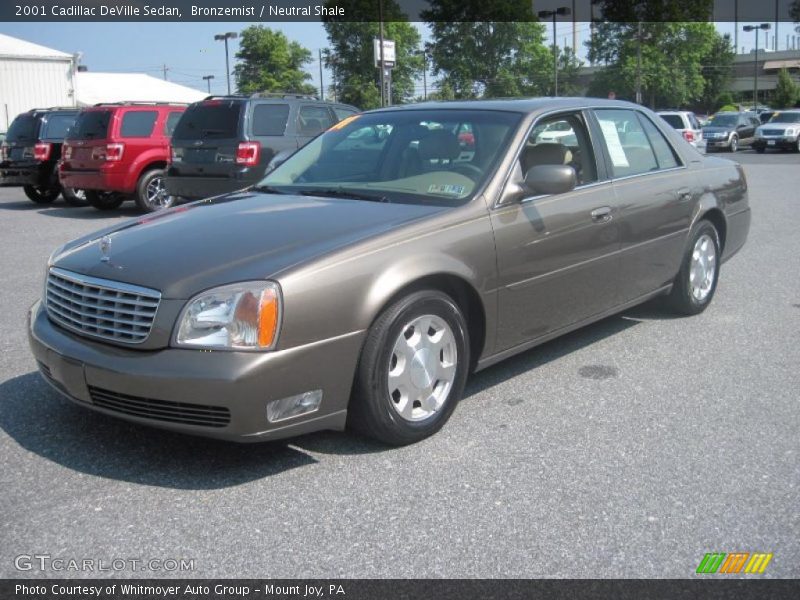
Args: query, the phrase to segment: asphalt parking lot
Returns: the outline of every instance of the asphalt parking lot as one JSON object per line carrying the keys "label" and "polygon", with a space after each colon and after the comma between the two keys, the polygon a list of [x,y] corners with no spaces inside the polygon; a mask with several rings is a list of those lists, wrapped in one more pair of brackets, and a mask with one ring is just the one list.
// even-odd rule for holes
{"label": "asphalt parking lot", "polygon": [[321,433],[282,443],[240,446],[151,430],[85,411],[63,400],[39,378],[27,346],[24,313],[41,293],[46,258],[54,247],[81,234],[136,214],[133,205],[109,216],[90,208],[69,208],[59,200],[49,208],[33,205],[15,188],[0,188],[0,238],[2,242],[0,343],[0,577],[163,576],[152,572],[88,573],[17,571],[14,558],[38,553],[68,559],[194,559],[195,571],[166,575],[201,577],[691,577],[705,552],[772,552],[774,556],[763,577],[800,577],[800,434],[800,234],[800,155],[744,151],[733,156],[746,166],[754,220],[747,246],[723,268],[714,304],[699,317],[674,319],[652,304],[638,307],[499,364],[472,377],[464,400],[442,433],[410,448],[388,449],[346,434]]}

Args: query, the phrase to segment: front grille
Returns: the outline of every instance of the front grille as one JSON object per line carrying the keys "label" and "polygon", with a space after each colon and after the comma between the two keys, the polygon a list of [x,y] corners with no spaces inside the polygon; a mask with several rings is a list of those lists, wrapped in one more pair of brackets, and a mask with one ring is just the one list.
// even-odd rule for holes
{"label": "front grille", "polygon": [[89,386],[89,394],[94,405],[116,412],[128,415],[160,421],[217,428],[228,426],[230,420],[230,410],[225,407],[200,405],[190,403],[159,400],[129,395]]}
{"label": "front grille", "polygon": [[141,343],[146,340],[150,332],[161,297],[158,291],[119,282],[80,275],[56,268],[51,268],[48,274],[46,292],[46,307],[50,319],[61,326],[85,335],[131,344]]}
{"label": "front grille", "polygon": [[761,131],[764,136],[781,136],[785,135],[783,130],[775,129],[776,130],[770,129],[766,129]]}

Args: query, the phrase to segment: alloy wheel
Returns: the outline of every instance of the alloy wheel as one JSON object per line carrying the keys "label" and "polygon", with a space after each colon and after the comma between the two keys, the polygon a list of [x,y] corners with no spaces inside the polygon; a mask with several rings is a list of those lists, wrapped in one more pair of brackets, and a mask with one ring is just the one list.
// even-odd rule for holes
{"label": "alloy wheel", "polygon": [[707,233],[699,237],[694,246],[691,258],[691,263],[689,271],[689,285],[692,296],[696,302],[700,303],[704,302],[710,293],[713,287],[716,274],[717,264],[716,247],[713,239]]}

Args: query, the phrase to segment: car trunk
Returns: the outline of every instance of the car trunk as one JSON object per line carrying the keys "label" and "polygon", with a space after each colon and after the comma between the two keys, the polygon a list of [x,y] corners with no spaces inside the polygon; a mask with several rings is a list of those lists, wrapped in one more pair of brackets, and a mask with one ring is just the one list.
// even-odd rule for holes
{"label": "car trunk", "polygon": [[106,147],[111,119],[112,112],[108,110],[94,110],[81,113],[70,131],[66,141],[71,146],[71,154],[69,160],[70,168],[74,170],[98,170],[105,162]]}
{"label": "car trunk", "polygon": [[190,106],[179,121],[173,134],[171,144],[173,149],[172,174],[183,177],[229,177],[236,166],[236,156],[238,145],[243,140],[241,122],[244,103],[239,100],[209,100]]}

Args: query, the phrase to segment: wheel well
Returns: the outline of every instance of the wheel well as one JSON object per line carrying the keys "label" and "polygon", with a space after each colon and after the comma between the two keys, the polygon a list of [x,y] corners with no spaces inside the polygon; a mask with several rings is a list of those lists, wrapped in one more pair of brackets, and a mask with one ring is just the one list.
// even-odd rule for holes
{"label": "wheel well", "polygon": [[388,299],[377,313],[375,318],[389,306],[398,300],[416,291],[425,290],[438,290],[450,296],[456,303],[463,313],[466,321],[470,344],[470,371],[473,370],[483,349],[486,331],[486,318],[484,309],[478,293],[471,284],[462,278],[455,275],[442,273],[426,276],[408,284],[396,292]]}
{"label": "wheel well", "polygon": [[166,169],[168,165],[166,161],[157,161],[146,164],[141,170],[137,179],[137,181],[146,173],[151,170],[156,169]]}
{"label": "wheel well", "polygon": [[716,229],[720,238],[720,251],[724,250],[726,238],[726,222],[722,211],[718,209],[710,209],[700,217],[710,222]]}

